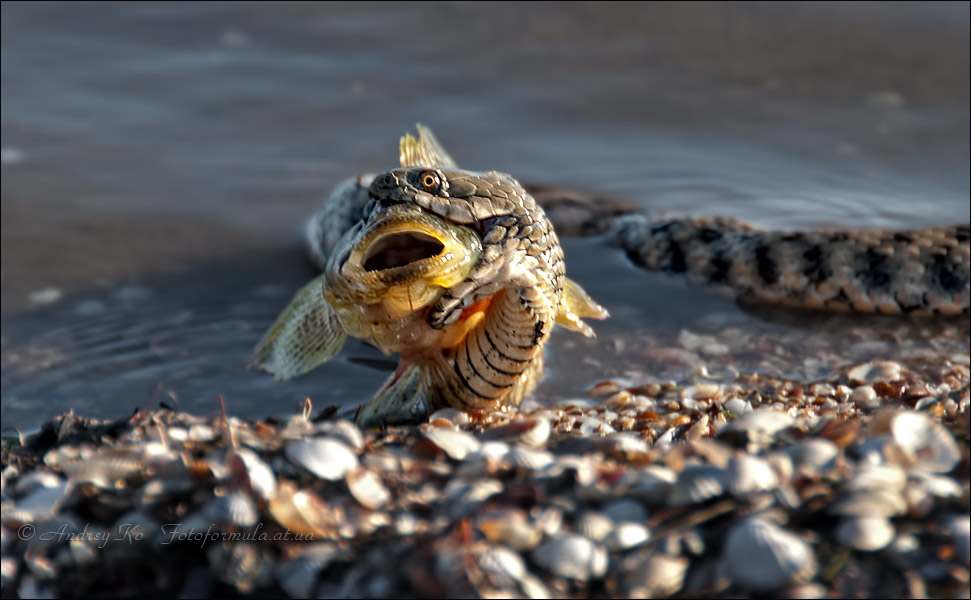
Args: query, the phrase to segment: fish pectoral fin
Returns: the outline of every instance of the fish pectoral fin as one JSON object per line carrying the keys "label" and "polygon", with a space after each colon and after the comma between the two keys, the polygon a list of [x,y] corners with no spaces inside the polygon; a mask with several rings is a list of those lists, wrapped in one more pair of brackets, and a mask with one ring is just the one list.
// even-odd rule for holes
{"label": "fish pectoral fin", "polygon": [[338,354],[347,336],[340,324],[336,312],[324,298],[323,293],[324,275],[320,275],[298,291],[290,303],[277,319],[254,350],[250,365],[274,375],[276,380],[285,380],[310,371]]}
{"label": "fish pectoral fin", "polygon": [[357,425],[363,429],[371,429],[389,425],[416,423],[426,420],[434,403],[434,388],[430,385],[429,374],[423,366],[417,363],[411,363],[402,366],[390,377],[374,397],[358,409],[355,418]]}
{"label": "fish pectoral fin", "polygon": [[596,337],[593,329],[581,319],[588,318],[601,320],[609,317],[608,311],[592,299],[580,285],[568,278],[564,277],[564,287],[561,295],[560,306],[555,323],[569,330],[578,332],[587,337]]}
{"label": "fish pectoral fin", "polygon": [[409,167],[448,168],[452,169],[457,168],[456,163],[443,147],[429,128],[417,123],[416,127],[419,135],[417,139],[409,133],[402,137],[399,144],[399,152],[400,166],[404,168]]}

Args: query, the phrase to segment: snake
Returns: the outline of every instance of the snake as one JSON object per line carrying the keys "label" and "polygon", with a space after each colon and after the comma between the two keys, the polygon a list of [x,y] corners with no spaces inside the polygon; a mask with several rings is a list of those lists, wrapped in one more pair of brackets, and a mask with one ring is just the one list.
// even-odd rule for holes
{"label": "snake", "polygon": [[[538,200],[513,176],[495,171],[479,172],[460,169],[429,129],[419,125],[417,139],[409,134],[400,139],[399,167],[374,175],[363,175],[341,182],[304,228],[310,256],[324,273],[300,291],[254,351],[253,364],[283,379],[305,372],[336,355],[346,334],[368,340],[384,352],[401,354],[400,366],[375,396],[358,411],[358,423],[375,426],[423,418],[437,408],[513,410],[534,387],[543,373],[543,347],[556,324],[590,337],[595,334],[583,318],[606,319],[608,312],[566,275],[565,259],[554,224]],[[593,209],[606,217],[595,225],[583,223],[583,233],[597,232],[607,243],[622,250],[639,267],[719,287],[741,300],[820,310],[909,315],[952,315],[969,313],[969,224],[908,230],[766,231],[726,217],[658,219],[613,204]],[[555,203],[546,202],[551,214],[557,214]]]}

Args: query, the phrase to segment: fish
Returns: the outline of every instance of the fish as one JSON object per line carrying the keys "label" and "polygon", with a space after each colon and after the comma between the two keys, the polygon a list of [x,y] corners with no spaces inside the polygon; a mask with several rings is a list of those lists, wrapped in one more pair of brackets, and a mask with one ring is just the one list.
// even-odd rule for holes
{"label": "fish", "polygon": [[339,184],[308,227],[311,255],[324,271],[299,290],[254,350],[251,365],[284,380],[303,374],[336,357],[348,336],[364,340],[387,355],[398,354],[399,366],[374,396],[357,411],[356,422],[367,428],[421,421],[438,408],[514,410],[535,387],[543,374],[543,348],[556,324],[591,338],[596,334],[583,319],[605,319],[610,315],[580,285],[566,277],[563,252],[554,229],[540,206],[511,175],[495,171],[479,172],[460,170],[429,129],[418,124],[418,138],[406,133],[399,142],[399,167],[376,175],[361,176]]}

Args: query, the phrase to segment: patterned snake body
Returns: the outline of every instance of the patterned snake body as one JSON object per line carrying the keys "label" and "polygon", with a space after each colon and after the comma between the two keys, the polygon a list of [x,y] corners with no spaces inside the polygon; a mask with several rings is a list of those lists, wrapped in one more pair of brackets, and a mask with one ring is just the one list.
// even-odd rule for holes
{"label": "patterned snake body", "polygon": [[[357,414],[363,427],[416,420],[441,407],[500,409],[517,406],[543,375],[543,348],[555,324],[592,336],[584,318],[606,318],[607,312],[565,275],[563,252],[546,212],[514,178],[503,173],[460,171],[429,130],[419,126],[419,139],[407,135],[401,139],[401,168],[348,180],[339,186],[306,227],[311,255],[325,273],[302,289],[256,348],[253,363],[283,379],[305,372],[336,355],[347,334],[367,340],[385,352],[401,354],[399,369]],[[605,236],[644,269],[685,275],[692,280],[717,285],[746,300],[834,310],[910,314],[968,314],[969,308],[969,225],[908,231],[766,232],[726,218],[654,221],[635,213],[617,218]]]}

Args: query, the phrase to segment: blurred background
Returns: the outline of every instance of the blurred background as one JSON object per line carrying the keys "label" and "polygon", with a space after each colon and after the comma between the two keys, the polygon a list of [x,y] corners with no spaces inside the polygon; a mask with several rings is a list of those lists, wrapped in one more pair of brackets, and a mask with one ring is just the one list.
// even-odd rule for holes
{"label": "blurred background", "polygon": [[[122,416],[157,401],[206,414],[217,410],[219,393],[236,414],[288,413],[307,395],[317,405],[353,406],[373,393],[394,361],[355,341],[336,362],[286,385],[244,368],[252,347],[295,290],[314,274],[301,249],[301,224],[342,178],[395,166],[397,138],[418,122],[431,126],[456,159],[468,169],[500,169],[525,181],[581,189],[635,203],[655,215],[729,215],[769,228],[922,226],[969,221],[969,3],[963,2],[511,4],[171,3],[2,3],[2,402],[4,427],[29,429],[69,407],[89,416]],[[677,339],[686,331],[755,326],[757,320],[723,299],[634,270],[619,253],[592,240],[566,241],[568,272],[614,313],[590,344],[560,332],[551,345],[551,374],[539,395],[578,396],[594,380],[639,366],[597,360],[598,356],[629,354],[632,335]],[[662,375],[647,363],[646,376]]]}

